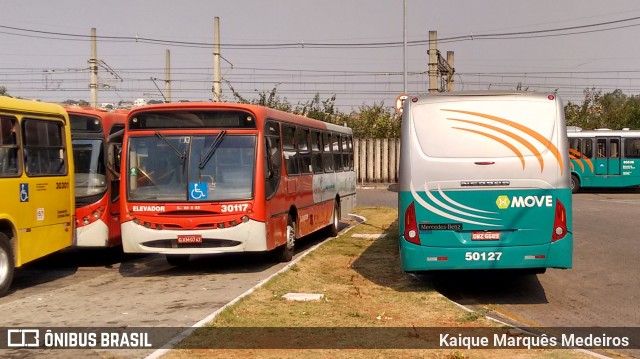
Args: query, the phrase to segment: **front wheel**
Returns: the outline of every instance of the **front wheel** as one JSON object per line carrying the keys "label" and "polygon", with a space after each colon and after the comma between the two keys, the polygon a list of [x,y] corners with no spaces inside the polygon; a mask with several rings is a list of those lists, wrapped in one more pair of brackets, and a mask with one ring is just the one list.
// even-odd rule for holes
{"label": "front wheel", "polygon": [[296,228],[296,223],[290,214],[287,221],[286,236],[286,242],[282,245],[273,251],[273,259],[278,262],[289,262],[293,259],[295,242]]}
{"label": "front wheel", "polygon": [[169,255],[166,255],[166,259],[169,264],[175,266],[182,266],[187,264],[190,258],[190,255],[186,254],[186,255],[181,254],[177,254],[171,255],[167,254]]}
{"label": "front wheel", "polygon": [[9,241],[5,234],[0,233],[0,297],[4,295],[8,290],[12,282],[15,265],[11,248]]}

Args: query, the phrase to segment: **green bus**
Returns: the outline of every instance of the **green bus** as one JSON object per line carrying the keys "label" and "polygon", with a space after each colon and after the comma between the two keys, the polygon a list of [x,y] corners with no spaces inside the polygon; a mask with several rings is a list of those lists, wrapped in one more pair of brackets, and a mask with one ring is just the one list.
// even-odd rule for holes
{"label": "green bus", "polygon": [[583,188],[595,187],[600,188],[619,188],[636,186],[640,185],[640,130],[619,130],[601,129],[584,131],[578,127],[571,126],[566,128],[569,141],[569,151],[571,174],[571,188],[574,193]]}
{"label": "green bus", "polygon": [[404,102],[402,123],[398,206],[399,212],[399,243],[402,267],[407,272],[471,269],[523,269],[528,272],[543,273],[549,268],[571,268],[573,247],[572,222],[572,200],[568,154],[568,142],[562,103],[554,93],[500,92],[485,91],[479,92],[444,93],[409,98]]}

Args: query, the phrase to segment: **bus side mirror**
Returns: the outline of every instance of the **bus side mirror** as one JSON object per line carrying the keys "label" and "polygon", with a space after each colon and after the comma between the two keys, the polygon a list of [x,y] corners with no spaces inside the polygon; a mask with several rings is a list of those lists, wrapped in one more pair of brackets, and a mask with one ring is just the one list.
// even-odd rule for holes
{"label": "bus side mirror", "polygon": [[120,175],[121,153],[122,149],[121,144],[117,143],[112,143],[108,145],[108,154],[107,167],[111,172],[113,176],[113,180],[116,181],[120,180]]}

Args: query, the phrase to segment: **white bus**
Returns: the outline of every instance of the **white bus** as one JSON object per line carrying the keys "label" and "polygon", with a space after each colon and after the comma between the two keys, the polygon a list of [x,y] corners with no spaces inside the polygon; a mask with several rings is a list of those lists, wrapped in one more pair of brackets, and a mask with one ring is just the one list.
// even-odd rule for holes
{"label": "white bus", "polygon": [[431,270],[525,268],[541,274],[549,267],[569,269],[572,265],[572,204],[568,155],[568,143],[562,103],[554,93],[532,93],[462,92],[410,97],[405,101],[402,121],[399,193],[399,239],[403,270],[410,272]]}

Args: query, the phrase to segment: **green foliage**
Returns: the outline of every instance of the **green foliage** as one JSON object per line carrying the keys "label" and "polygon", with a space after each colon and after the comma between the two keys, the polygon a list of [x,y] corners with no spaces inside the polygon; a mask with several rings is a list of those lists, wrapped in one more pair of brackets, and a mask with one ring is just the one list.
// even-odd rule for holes
{"label": "green foliage", "polygon": [[373,106],[365,105],[360,106],[359,112],[351,114],[346,122],[348,127],[353,129],[355,138],[363,139],[380,138],[399,138],[400,132],[401,119],[399,115],[395,114],[395,110],[384,106],[383,103],[377,104],[375,102]]}
{"label": "green foliage", "polygon": [[277,86],[280,84],[276,84],[271,91],[267,92],[266,91],[258,92],[258,97],[251,100],[246,99],[246,98],[237,92],[229,81],[225,80],[231,91],[234,98],[236,102],[246,104],[252,104],[272,108],[283,111],[288,112],[292,112],[292,107],[286,98],[280,98],[277,94]]}
{"label": "green foliage", "polygon": [[298,103],[295,107],[285,98],[280,98],[277,94],[277,83],[270,92],[257,92],[257,97],[248,99],[236,91],[228,80],[227,83],[236,102],[241,103],[259,105],[297,114],[335,124],[348,126],[353,129],[355,138],[365,139],[374,138],[398,138],[400,134],[400,116],[395,114],[393,109],[386,107],[382,103],[371,106],[362,105],[358,111],[347,114],[339,112],[335,106],[336,96],[334,95],[327,99],[321,101],[320,94],[316,93],[312,99],[304,103]]}
{"label": "green foliage", "polygon": [[330,98],[324,101],[320,101],[319,93],[316,93],[313,99],[304,104],[298,104],[295,109],[294,113],[308,117],[320,120],[327,122],[333,122],[334,118],[336,114],[335,107],[335,102],[336,96],[334,95]]}
{"label": "green foliage", "polygon": [[2,86],[0,86],[0,96],[10,96],[7,91],[6,87]]}
{"label": "green foliage", "polygon": [[640,96],[636,95],[627,96],[622,91],[618,89],[610,93],[602,94],[603,93],[592,88],[584,90],[585,98],[581,105],[570,102],[565,106],[565,116],[567,120],[567,124],[571,126],[578,126],[584,129],[606,128],[615,129],[629,128],[634,129],[640,129]]}
{"label": "green foliage", "polygon": [[69,105],[67,106],[75,105],[83,107],[88,107],[89,105],[89,103],[87,101],[81,100],[78,101],[70,99],[68,99],[61,103],[64,105]]}

